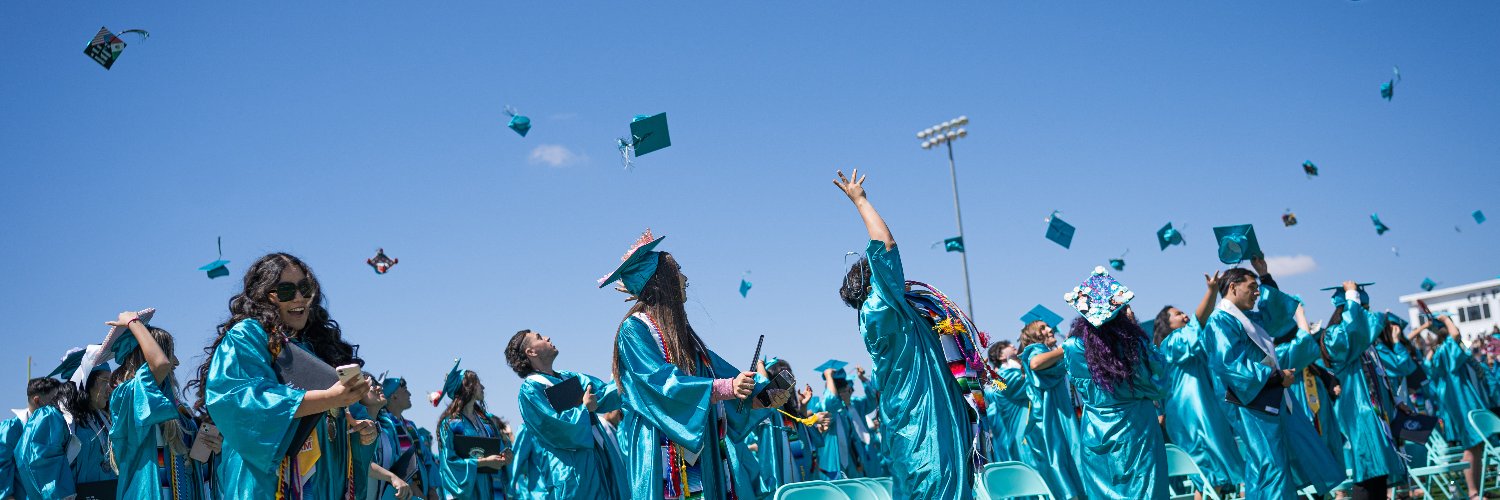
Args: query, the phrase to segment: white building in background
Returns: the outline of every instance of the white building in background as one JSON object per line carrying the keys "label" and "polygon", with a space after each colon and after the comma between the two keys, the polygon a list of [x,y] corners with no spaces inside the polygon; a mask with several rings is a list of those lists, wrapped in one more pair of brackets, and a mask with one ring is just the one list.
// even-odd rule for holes
{"label": "white building in background", "polygon": [[1409,306],[1408,315],[1413,327],[1419,324],[1420,310],[1416,301],[1423,301],[1433,313],[1446,312],[1451,313],[1466,341],[1482,334],[1492,332],[1500,323],[1500,278],[1409,295],[1402,296],[1398,299]]}

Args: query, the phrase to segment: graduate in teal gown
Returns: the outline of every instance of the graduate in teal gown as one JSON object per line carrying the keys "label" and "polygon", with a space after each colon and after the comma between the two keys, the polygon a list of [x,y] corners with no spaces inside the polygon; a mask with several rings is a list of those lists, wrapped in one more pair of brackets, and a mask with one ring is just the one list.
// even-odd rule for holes
{"label": "graduate in teal gown", "polygon": [[949,369],[933,324],[906,297],[906,281],[898,247],[888,227],[866,196],[863,180],[855,170],[849,178],[840,171],[835,182],[858,210],[870,240],[865,249],[865,257],[850,267],[839,293],[847,306],[857,309],[862,340],[873,361],[874,372],[880,383],[880,412],[884,451],[890,458],[889,472],[892,479],[894,498],[966,498],[972,495],[972,478],[974,474],[972,425],[978,420]]}
{"label": "graduate in teal gown", "polygon": [[1322,354],[1322,330],[1316,334],[1309,332],[1303,305],[1300,298],[1280,292],[1277,284],[1268,273],[1261,276],[1260,295],[1255,305],[1259,320],[1272,339],[1280,369],[1293,370],[1292,382],[1286,387],[1288,411],[1304,415],[1312,423],[1312,427],[1334,460],[1326,470],[1341,471],[1347,468],[1343,434],[1335,410],[1333,387],[1337,386],[1337,378],[1327,370]]}
{"label": "graduate in teal gown", "polygon": [[17,413],[19,433],[14,450],[16,473],[20,488],[16,493],[20,498],[35,499],[61,498],[74,494],[74,482],[66,455],[66,444],[69,437],[66,422],[56,404],[62,385],[58,380],[44,377],[31,380],[28,384],[28,410],[23,413]]}
{"label": "graduate in teal gown", "polygon": [[21,485],[15,461],[15,451],[23,430],[24,422],[19,416],[0,421],[0,499],[6,499],[11,498],[24,499],[24,486]]}
{"label": "graduate in teal gown", "polygon": [[[230,300],[230,319],[218,326],[218,337],[205,351],[207,358],[199,367],[196,385],[200,400],[222,434],[223,450],[216,476],[224,498],[284,498],[331,499],[346,496],[351,466],[347,407],[361,400],[370,387],[366,379],[358,376],[323,389],[304,390],[284,384],[273,366],[273,359],[288,349],[303,349],[334,368],[354,362],[353,346],[344,341],[338,324],[329,317],[317,279],[306,264],[289,254],[275,253],[260,258],[247,269],[242,291]],[[292,443],[300,418],[311,417],[313,433],[302,443]]]}
{"label": "graduate in teal gown", "polygon": [[1057,347],[1056,333],[1052,326],[1038,320],[1030,323],[1023,329],[1019,340],[1022,347],[1019,359],[1025,378],[1025,384],[1029,406],[1026,420],[1023,425],[1025,438],[1020,445],[1022,461],[1040,473],[1053,493],[1060,498],[1082,498],[1085,494],[1078,458],[1080,424],[1063,360],[1063,351]]}
{"label": "graduate in teal gown", "polygon": [[1336,405],[1336,413],[1342,432],[1350,446],[1351,458],[1348,464],[1356,495],[1368,498],[1385,498],[1392,478],[1404,477],[1405,467],[1388,423],[1397,415],[1383,369],[1372,347],[1386,327],[1383,314],[1367,311],[1368,295],[1352,282],[1346,282],[1343,289],[1336,291],[1332,301],[1335,310],[1324,336],[1328,369],[1339,379],[1342,390]]}
{"label": "graduate in teal gown", "polygon": [[[1333,456],[1319,438],[1305,414],[1289,410],[1287,388],[1297,375],[1294,370],[1281,368],[1271,334],[1266,325],[1267,321],[1276,325],[1276,318],[1253,309],[1263,293],[1277,295],[1277,302],[1289,301],[1277,288],[1259,286],[1257,273],[1241,268],[1227,270],[1218,282],[1221,298],[1206,327],[1215,334],[1215,349],[1211,362],[1216,374],[1237,401],[1251,403],[1265,389],[1276,403],[1269,409],[1238,406],[1244,433],[1247,468],[1244,476],[1247,499],[1272,499],[1291,498],[1303,483],[1313,485],[1321,493],[1328,493],[1345,478],[1342,470],[1338,470]],[[1257,258],[1251,262],[1263,274],[1265,260]]]}
{"label": "graduate in teal gown", "polygon": [[[1478,384],[1469,376],[1468,367],[1472,358],[1471,353],[1462,345],[1462,337],[1456,324],[1447,316],[1438,316],[1440,326],[1437,331],[1443,337],[1438,345],[1429,353],[1424,365],[1429,381],[1428,387],[1438,416],[1444,424],[1442,428],[1443,436],[1451,445],[1464,450],[1464,460],[1472,465],[1464,473],[1470,495],[1480,491],[1479,483],[1483,453],[1483,438],[1468,425],[1468,412],[1485,408]],[[1432,323],[1422,325],[1417,331],[1433,328]]]}
{"label": "graduate in teal gown", "polygon": [[360,403],[349,407],[349,416],[352,421],[350,429],[358,434],[359,438],[351,443],[352,462],[351,467],[353,485],[356,499],[365,499],[377,495],[378,485],[396,484],[409,493],[409,486],[399,478],[394,478],[388,469],[376,463],[376,455],[386,435],[378,416],[387,403],[385,392],[379,381],[370,373],[361,373],[370,384],[370,389]]}
{"label": "graduate in teal gown", "polygon": [[1214,351],[1212,334],[1201,327],[1216,303],[1218,273],[1209,278],[1206,295],[1191,315],[1171,306],[1164,306],[1154,321],[1154,340],[1166,363],[1166,380],[1168,395],[1164,403],[1165,430],[1172,443],[1184,449],[1204,472],[1210,485],[1222,490],[1232,490],[1241,482],[1245,466],[1244,458],[1236,441],[1236,434],[1220,402],[1224,398],[1215,391],[1214,376],[1210,368],[1210,355]]}
{"label": "graduate in teal gown", "polygon": [[[598,415],[621,408],[621,399],[616,386],[591,375],[554,369],[554,362],[559,353],[551,338],[530,330],[522,330],[512,337],[505,349],[506,362],[523,379],[518,396],[518,409],[526,426],[517,437],[513,468],[512,488],[515,498],[558,499],[624,499],[629,497],[625,466],[621,460],[617,443],[607,437],[600,424]],[[584,388],[581,404],[558,412],[549,402],[546,389],[576,377]]]}
{"label": "graduate in teal gown", "polygon": [[72,416],[71,433],[77,440],[77,455],[71,460],[75,484],[117,480],[117,475],[108,455],[110,422],[109,402],[112,394],[111,371],[108,362],[90,368],[86,374],[73,378],[84,380],[84,387],[80,388],[71,381],[64,384],[63,397],[59,404],[65,405]]}
{"label": "graduate in teal gown", "polygon": [[1380,337],[1376,346],[1376,354],[1381,362],[1387,377],[1387,384],[1392,392],[1394,406],[1406,406],[1409,412],[1414,405],[1406,379],[1421,370],[1420,354],[1404,331],[1409,324],[1397,314],[1386,312],[1389,330]]}
{"label": "graduate in teal gown", "polygon": [[1165,443],[1155,402],[1168,397],[1165,375],[1166,362],[1150,343],[1150,335],[1142,330],[1129,306],[1135,294],[1100,267],[1096,267],[1084,282],[1064,295],[1064,300],[1082,315],[1073,321],[1070,337],[1061,344],[1067,373],[1076,388],[1083,407],[1079,462],[1083,465],[1085,496],[1091,498],[1166,498],[1168,493]]}
{"label": "graduate in teal gown", "polygon": [[[768,381],[732,365],[713,352],[693,330],[684,311],[687,281],[673,255],[653,250],[660,241],[647,230],[630,248],[615,271],[598,281],[601,288],[617,281],[636,303],[619,326],[615,339],[613,373],[623,400],[623,418],[617,429],[622,458],[626,465],[631,499],[754,497],[758,476],[745,469],[746,461],[732,462],[729,453],[741,454],[740,447],[759,422],[775,412],[764,408],[756,397]],[[783,390],[772,390],[770,407],[780,406],[789,395]]]}
{"label": "graduate in teal gown", "polygon": [[[412,407],[411,394],[403,377],[388,377],[381,380],[381,387],[388,401],[379,413],[382,443],[377,450],[377,459],[382,466],[396,475],[411,487],[411,497],[432,500],[439,500],[436,460],[427,440],[413,421],[404,418],[404,412]],[[395,482],[385,483],[376,483],[377,498],[383,500],[399,500],[399,488]]]}
{"label": "graduate in teal gown", "polygon": [[[827,412],[812,412],[809,405],[814,398],[812,389],[808,387],[794,398],[790,398],[779,409],[778,413],[760,422],[746,442],[756,444],[756,456],[761,467],[759,484],[756,488],[756,498],[770,498],[780,486],[815,479],[814,464],[818,455],[816,444],[822,442],[817,427],[829,425]],[[773,357],[767,359],[759,374],[764,377],[771,371],[791,370],[790,364],[785,360]]]}
{"label": "graduate in teal gown", "polygon": [[879,411],[880,392],[878,378],[868,372],[861,366],[855,365],[856,378],[860,383],[862,394],[850,396],[848,407],[858,440],[856,447],[860,453],[860,461],[863,476],[873,478],[888,476],[889,457],[884,451],[882,445],[882,430],[880,426]]}
{"label": "graduate in teal gown", "polygon": [[984,419],[990,442],[988,458],[989,462],[1022,461],[1018,445],[1022,439],[1021,426],[1024,420],[1028,403],[1025,396],[1024,374],[1015,358],[1016,350],[1010,341],[1002,340],[991,344],[987,350],[987,361],[997,374],[996,382],[984,388],[984,397],[987,404]]}
{"label": "graduate in teal gown", "polygon": [[[504,424],[484,407],[485,388],[474,371],[460,369],[458,360],[446,377],[443,389],[434,399],[435,406],[443,397],[452,398],[451,402],[439,417],[437,442],[441,493],[451,500],[490,500],[506,498],[510,483],[507,469],[514,454]],[[499,454],[482,455],[477,451],[462,451],[455,448],[456,436],[472,436],[499,440]]]}
{"label": "graduate in teal gown", "polygon": [[202,474],[198,470],[198,463],[188,457],[196,425],[193,419],[184,415],[178,404],[174,370],[177,364],[172,336],[163,329],[147,326],[136,312],[121,312],[110,326],[127,328],[109,347],[119,365],[111,377],[114,387],[110,400],[111,421],[109,439],[115,466],[120,473],[116,488],[116,498],[178,500],[196,500],[202,498]]}
{"label": "graduate in teal gown", "polygon": [[827,413],[830,423],[819,447],[821,479],[829,480],[864,477],[864,461],[869,456],[865,448],[868,431],[863,415],[853,404],[853,387],[845,369],[845,361],[831,360],[815,368],[826,388],[821,396],[812,401],[812,411]]}

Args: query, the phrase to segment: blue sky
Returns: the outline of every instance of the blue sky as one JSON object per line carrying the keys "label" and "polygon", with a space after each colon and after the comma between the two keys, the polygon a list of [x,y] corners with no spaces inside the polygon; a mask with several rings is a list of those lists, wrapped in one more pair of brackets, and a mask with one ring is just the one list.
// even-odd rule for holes
{"label": "blue sky", "polygon": [[[714,349],[733,362],[748,361],[758,333],[767,335],[765,352],[790,359],[804,380],[829,356],[867,365],[852,311],[836,300],[844,252],[863,248],[865,234],[852,206],[830,183],[835,169],[859,167],[901,245],[908,276],[963,296],[958,256],[928,246],[956,233],[944,154],[920,149],[915,131],[959,115],[970,116],[969,137],[956,144],[977,321],[997,338],[1015,338],[1021,314],[1038,302],[1063,312],[1062,293],[1109,259],[1129,250],[1120,279],[1137,291],[1137,309],[1147,316],[1165,304],[1192,305],[1202,294],[1202,274],[1217,269],[1211,227],[1252,222],[1267,253],[1301,264],[1279,279],[1288,291],[1311,296],[1342,279],[1373,281],[1375,308],[1394,308],[1425,277],[1455,285],[1495,277],[1496,227],[1469,219],[1476,208],[1495,216],[1500,100],[1500,4],[1493,2],[1013,2],[814,4],[443,3],[163,4],[0,3],[0,156],[2,225],[0,315],[7,319],[0,397],[20,407],[26,355],[45,373],[66,348],[101,340],[104,322],[123,309],[158,307],[157,324],[177,334],[186,381],[248,264],[268,251],[289,251],[309,262],[324,284],[333,315],[373,368],[407,375],[418,394],[435,389],[455,356],[486,379],[492,409],[514,419],[517,378],[503,365],[503,344],[517,329],[534,328],[557,339],[560,367],[608,376],[612,335],[627,306],[618,293],[593,286],[643,228],[654,228],[691,278],[689,318]],[[673,145],[623,171],[613,144],[635,114],[669,113]],[[80,52],[100,26],[151,31],[106,72]],[[1052,209],[1079,229],[1069,251],[1042,238]],[[1157,250],[1153,232],[1168,220],[1185,229],[1188,246]],[[219,235],[233,275],[211,281],[195,268],[214,259]],[[379,277],[363,263],[380,246],[402,263]],[[525,139],[505,128],[507,104],[534,119]],[[1389,103],[1377,94],[1395,64],[1405,77]],[[1393,229],[1377,237],[1367,217],[1374,211]],[[412,417],[429,426],[437,410],[420,404]],[[1324,173],[1307,180],[1298,165],[1312,159]],[[755,288],[743,299],[736,288],[746,270]],[[1290,208],[1302,224],[1283,229],[1278,218]],[[1326,301],[1313,300],[1312,316],[1327,317]]]}

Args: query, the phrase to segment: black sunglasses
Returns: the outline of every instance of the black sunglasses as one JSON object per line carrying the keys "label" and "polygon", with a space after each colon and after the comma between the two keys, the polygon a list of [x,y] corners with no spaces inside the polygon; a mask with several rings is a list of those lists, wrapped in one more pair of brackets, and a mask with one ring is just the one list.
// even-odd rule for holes
{"label": "black sunglasses", "polygon": [[305,278],[297,283],[287,282],[282,282],[277,284],[273,290],[278,300],[284,302],[294,300],[299,291],[305,298],[311,298],[314,290],[314,286],[309,279]]}

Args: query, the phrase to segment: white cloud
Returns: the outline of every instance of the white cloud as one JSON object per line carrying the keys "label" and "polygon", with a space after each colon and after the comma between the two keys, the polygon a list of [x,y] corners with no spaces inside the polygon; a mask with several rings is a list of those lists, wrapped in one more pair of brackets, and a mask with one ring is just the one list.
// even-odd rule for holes
{"label": "white cloud", "polygon": [[578,164],[587,160],[587,156],[576,153],[561,145],[542,144],[533,149],[528,160],[532,165],[545,165],[556,168]]}
{"label": "white cloud", "polygon": [[1265,258],[1270,273],[1278,277],[1289,276],[1311,272],[1317,268],[1317,264],[1313,257],[1305,255],[1296,255],[1294,256],[1269,256]]}

